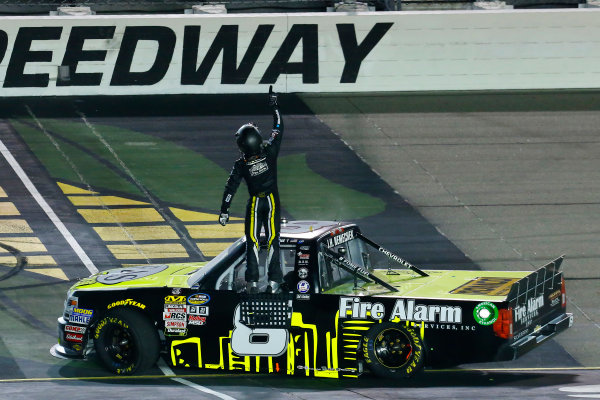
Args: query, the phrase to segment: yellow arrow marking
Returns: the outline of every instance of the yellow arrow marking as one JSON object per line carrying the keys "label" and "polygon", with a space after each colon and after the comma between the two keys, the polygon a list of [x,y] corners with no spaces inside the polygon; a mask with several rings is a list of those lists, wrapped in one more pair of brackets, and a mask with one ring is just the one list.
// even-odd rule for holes
{"label": "yellow arrow marking", "polygon": [[20,215],[19,211],[17,209],[12,202],[0,202],[0,215],[11,215],[9,216],[16,215]]}
{"label": "yellow arrow marking", "polygon": [[[35,237],[4,237],[0,239],[1,242],[17,249],[22,253],[31,252],[46,252],[47,250],[45,246],[41,242],[39,238]],[[0,253],[5,253],[8,251],[0,247]]]}
{"label": "yellow arrow marking", "polygon": [[6,233],[10,234],[21,233],[33,233],[33,231],[25,220],[17,219],[9,219],[5,220],[0,220],[0,233]]}
{"label": "yellow arrow marking", "polygon": [[59,182],[57,184],[64,194],[96,194],[97,192],[87,190],[74,186]]}
{"label": "yellow arrow marking", "polygon": [[162,222],[164,220],[156,210],[152,208],[138,208],[134,209],[113,209],[109,210],[99,209],[78,209],[78,211],[84,218],[87,222],[92,224],[97,223],[115,223],[119,222],[124,223],[147,222]]}
{"label": "yellow arrow marking", "polygon": [[69,200],[76,206],[103,206],[126,205],[149,205],[149,203],[129,199],[121,197],[113,196],[68,196]]}
{"label": "yellow arrow marking", "polygon": [[[177,218],[184,222],[217,222],[218,220],[219,214],[206,213],[194,211],[186,210],[178,208],[171,207],[170,209]],[[242,221],[242,218],[234,217],[230,217],[230,221]]]}
{"label": "yellow arrow marking", "polygon": [[201,242],[196,244],[205,256],[212,257],[217,255],[231,245],[231,242]]}
{"label": "yellow arrow marking", "polygon": [[224,238],[234,238],[236,239],[244,235],[244,224],[237,223],[233,224],[229,224],[224,227],[217,223],[214,225],[185,225],[191,237],[195,239]]}
{"label": "yellow arrow marking", "polygon": [[155,226],[146,226],[108,227],[93,227],[103,241],[130,241],[132,237],[136,241],[152,240],[171,239],[179,239],[179,237],[175,231],[169,226],[163,225],[159,225]]}
{"label": "yellow arrow marking", "polygon": [[[117,259],[132,259],[155,258],[187,258],[189,255],[181,244],[177,243],[161,244],[138,244],[136,245],[107,245],[108,249],[112,252]],[[141,250],[143,254],[139,254]]]}
{"label": "yellow arrow marking", "polygon": [[32,269],[26,268],[25,271],[31,272],[47,276],[66,281],[69,280],[68,278],[62,270],[63,269],[57,268],[33,269]]}

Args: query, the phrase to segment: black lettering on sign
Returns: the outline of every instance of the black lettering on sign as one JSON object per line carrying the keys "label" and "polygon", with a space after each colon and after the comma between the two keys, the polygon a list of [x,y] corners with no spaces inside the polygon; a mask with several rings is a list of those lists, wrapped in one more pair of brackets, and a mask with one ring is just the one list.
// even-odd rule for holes
{"label": "black lettering on sign", "polygon": [[355,83],[362,62],[387,32],[394,23],[376,23],[362,42],[358,46],[354,24],[337,24],[338,35],[343,52],[345,63],[341,78],[339,83]]}
{"label": "black lettering on sign", "polygon": [[99,86],[102,79],[102,73],[77,73],[77,67],[79,62],[84,61],[105,61],[107,50],[83,50],[85,40],[90,39],[112,39],[115,31],[115,26],[79,26],[71,29],[64,56],[61,66],[69,66],[70,76],[70,80],[57,80],[57,86]]}
{"label": "black lettering on sign", "polygon": [[[294,24],[264,74],[260,81],[261,84],[276,82],[280,74],[302,74],[302,79],[303,83],[319,83],[318,46],[318,25],[314,24]],[[300,41],[302,41],[302,62],[288,62],[291,56]]]}
{"label": "black lettering on sign", "polygon": [[[111,86],[145,85],[152,85],[158,83],[166,74],[172,58],[176,41],[176,35],[170,28],[161,26],[128,26],[125,30],[115,65],[111,81]],[[137,46],[140,41],[154,41],[158,42],[158,49],[152,65],[147,71],[139,72],[131,72],[132,63]]]}
{"label": "black lettering on sign", "polygon": [[8,36],[5,31],[0,30],[0,63],[3,60],[5,53],[7,49],[8,40]]}
{"label": "black lettering on sign", "polygon": [[52,51],[34,51],[30,49],[31,45],[34,40],[59,40],[62,32],[62,27],[20,27],[16,37],[11,56],[7,69],[3,87],[47,87],[49,83],[49,74],[45,73],[33,74],[24,74],[25,65],[29,62],[48,62],[52,61]]}
{"label": "black lettering on sign", "polygon": [[221,52],[223,53],[221,80],[221,84],[244,84],[248,78],[274,27],[274,25],[259,25],[238,68],[237,63],[238,37],[239,25],[222,25],[198,69],[196,69],[198,55],[201,26],[185,26],[184,36],[181,85],[203,85]]}

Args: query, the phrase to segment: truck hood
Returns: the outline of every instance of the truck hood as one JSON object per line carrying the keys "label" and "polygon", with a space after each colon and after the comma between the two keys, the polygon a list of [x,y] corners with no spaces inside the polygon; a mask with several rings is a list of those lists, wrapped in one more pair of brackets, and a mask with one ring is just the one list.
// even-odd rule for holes
{"label": "truck hood", "polygon": [[207,262],[196,262],[194,263],[162,264],[135,266],[111,269],[97,273],[81,280],[71,287],[71,291],[78,290],[108,290],[132,288],[177,287],[189,287],[188,278],[199,269],[204,267]]}

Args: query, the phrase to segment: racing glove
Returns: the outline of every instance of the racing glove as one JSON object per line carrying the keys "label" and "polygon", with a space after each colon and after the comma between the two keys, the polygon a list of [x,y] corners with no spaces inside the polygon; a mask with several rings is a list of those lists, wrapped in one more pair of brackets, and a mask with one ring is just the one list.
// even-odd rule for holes
{"label": "racing glove", "polygon": [[221,213],[219,217],[219,222],[222,226],[226,226],[226,225],[229,220],[229,214],[227,213]]}
{"label": "racing glove", "polygon": [[272,85],[270,85],[269,90],[269,105],[273,107],[277,107],[278,105],[278,94],[275,92],[273,92]]}

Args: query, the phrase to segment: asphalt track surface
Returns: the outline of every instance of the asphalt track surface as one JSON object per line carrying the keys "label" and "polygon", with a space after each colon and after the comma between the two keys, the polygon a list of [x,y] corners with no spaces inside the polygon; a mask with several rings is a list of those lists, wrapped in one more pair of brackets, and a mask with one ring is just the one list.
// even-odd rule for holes
{"label": "asphalt track surface", "polygon": [[[281,96],[286,129],[280,162],[280,181],[284,214],[288,218],[327,218],[356,220],[367,235],[414,263],[429,268],[486,269],[530,269],[566,252],[565,270],[569,309],[575,316],[574,327],[515,362],[468,366],[446,371],[427,371],[412,380],[393,382],[367,376],[350,381],[207,373],[156,367],[143,376],[127,378],[109,376],[97,363],[53,359],[47,351],[55,341],[55,322],[62,310],[67,287],[96,268],[100,270],[131,263],[193,261],[209,259],[238,234],[242,224],[234,220],[226,234],[214,230],[223,184],[236,153],[231,134],[244,122],[255,121],[264,129],[272,124],[264,96],[171,97],[52,99],[14,99],[0,103],[0,139],[2,143],[0,194],[0,241],[5,246],[0,259],[0,399],[88,398],[234,398],[355,399],[446,398],[600,398],[600,329],[598,260],[600,191],[600,99],[597,92],[411,94],[359,96]],[[233,207],[233,216],[242,217],[245,194],[241,187]]]}

